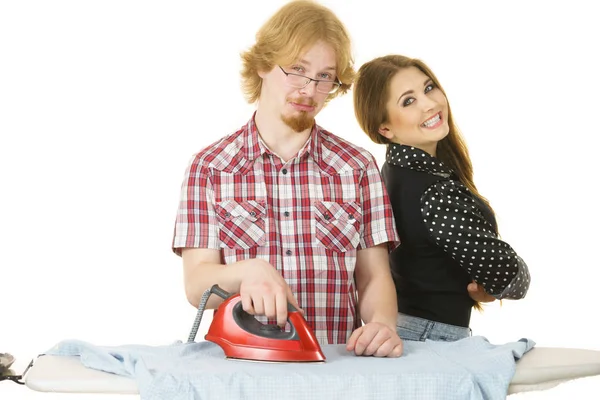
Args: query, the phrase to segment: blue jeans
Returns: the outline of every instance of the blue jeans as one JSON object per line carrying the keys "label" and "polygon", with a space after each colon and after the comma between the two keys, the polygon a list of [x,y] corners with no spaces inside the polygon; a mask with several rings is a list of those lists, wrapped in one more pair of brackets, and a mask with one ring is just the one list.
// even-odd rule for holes
{"label": "blue jeans", "polygon": [[471,336],[472,332],[470,328],[452,325],[398,313],[397,322],[397,332],[402,340],[425,341],[425,340],[444,341],[455,341],[466,338]]}

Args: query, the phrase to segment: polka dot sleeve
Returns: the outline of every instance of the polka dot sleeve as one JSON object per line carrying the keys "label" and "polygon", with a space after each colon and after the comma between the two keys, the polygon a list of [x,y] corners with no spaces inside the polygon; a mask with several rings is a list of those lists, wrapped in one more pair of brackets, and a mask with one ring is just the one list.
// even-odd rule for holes
{"label": "polka dot sleeve", "polygon": [[436,245],[441,247],[470,274],[473,279],[484,287],[485,291],[498,299],[520,299],[526,296],[530,282],[530,277],[527,265],[508,244],[498,238],[489,222],[485,219],[474,201],[471,192],[460,182],[449,180],[438,182],[427,189],[421,199],[421,212],[430,235]]}

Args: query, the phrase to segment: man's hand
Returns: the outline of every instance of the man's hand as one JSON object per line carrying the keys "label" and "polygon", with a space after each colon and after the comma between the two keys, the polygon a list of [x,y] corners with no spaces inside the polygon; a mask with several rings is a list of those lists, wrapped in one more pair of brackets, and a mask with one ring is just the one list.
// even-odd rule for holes
{"label": "man's hand", "polygon": [[402,341],[395,330],[381,323],[375,322],[371,322],[360,327],[353,332],[349,339],[346,347],[347,351],[354,351],[355,355],[362,356],[388,357],[393,358],[401,356],[403,349],[403,345]]}
{"label": "man's hand", "polygon": [[468,285],[467,288],[470,297],[474,300],[480,302],[492,302],[496,300],[496,298],[486,292],[482,286],[474,281]]}
{"label": "man's hand", "polygon": [[252,259],[244,261],[248,264],[244,266],[244,274],[240,286],[240,292],[243,309],[250,314],[255,315],[263,315],[269,318],[276,318],[279,326],[284,327],[287,321],[287,308],[288,301],[304,315],[304,311],[299,306],[289,287],[286,282],[276,269],[266,261],[258,259]]}

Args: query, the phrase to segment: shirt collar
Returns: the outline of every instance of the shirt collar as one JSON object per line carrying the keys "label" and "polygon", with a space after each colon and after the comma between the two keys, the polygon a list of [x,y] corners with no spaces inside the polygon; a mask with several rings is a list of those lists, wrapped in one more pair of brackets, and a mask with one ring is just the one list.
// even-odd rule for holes
{"label": "shirt collar", "polygon": [[[252,161],[266,153],[277,155],[271,151],[260,137],[255,121],[256,110],[244,128],[242,133],[245,145],[244,148],[246,159]],[[320,136],[321,128],[315,123],[312,128],[311,133],[307,141],[298,153],[297,158],[300,159],[309,155],[317,162],[320,160]]]}
{"label": "shirt collar", "polygon": [[410,146],[393,143],[388,145],[386,153],[386,162],[390,164],[410,169],[444,177],[450,177],[454,172],[440,160],[432,156],[423,150]]}
{"label": "shirt collar", "polygon": [[257,158],[268,152],[268,150],[259,136],[257,126],[256,128],[255,120],[256,110],[250,119],[245,126],[242,131],[242,136],[244,143],[243,150],[245,153],[245,158],[250,161],[253,161]]}

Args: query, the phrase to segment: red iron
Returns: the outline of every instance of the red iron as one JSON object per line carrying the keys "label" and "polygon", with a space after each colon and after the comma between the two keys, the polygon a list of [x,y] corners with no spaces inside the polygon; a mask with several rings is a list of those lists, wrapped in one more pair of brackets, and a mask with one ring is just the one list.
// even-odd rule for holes
{"label": "red iron", "polygon": [[223,303],[216,309],[210,327],[204,339],[215,343],[222,348],[227,358],[271,362],[322,362],[326,359],[314,334],[301,314],[295,307],[288,303],[288,321],[291,329],[286,331],[276,325],[264,324],[259,321],[252,315],[243,310],[240,294],[232,295],[215,285],[209,290],[224,299]]}

